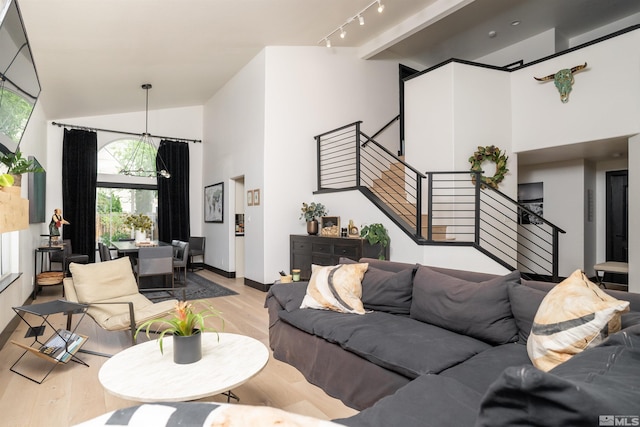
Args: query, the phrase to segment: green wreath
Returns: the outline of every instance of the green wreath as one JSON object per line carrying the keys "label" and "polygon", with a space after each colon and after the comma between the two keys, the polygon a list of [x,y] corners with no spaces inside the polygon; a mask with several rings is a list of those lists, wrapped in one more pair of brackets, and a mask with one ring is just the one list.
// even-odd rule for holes
{"label": "green wreath", "polygon": [[[495,174],[491,177],[481,175],[481,180],[483,184],[482,188],[485,188],[484,184],[498,190],[498,184],[503,180],[505,175],[508,171],[507,164],[508,157],[498,148],[492,145],[484,147],[478,146],[478,150],[468,159],[471,164],[471,172],[482,172],[482,163],[487,160],[495,163]],[[472,174],[472,181],[475,185],[476,174]]]}

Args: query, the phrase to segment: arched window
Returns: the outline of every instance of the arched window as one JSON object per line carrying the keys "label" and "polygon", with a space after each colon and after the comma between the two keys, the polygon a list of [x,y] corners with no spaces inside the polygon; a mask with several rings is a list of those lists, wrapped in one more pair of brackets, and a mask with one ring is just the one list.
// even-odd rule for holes
{"label": "arched window", "polygon": [[98,151],[98,176],[96,204],[96,215],[97,233],[96,240],[108,245],[113,241],[134,238],[135,232],[126,223],[126,218],[131,214],[146,214],[152,221],[152,230],[146,236],[152,240],[157,240],[157,183],[155,178],[141,177],[131,173],[125,173],[124,170],[155,170],[155,164],[156,148],[137,139],[118,139],[105,145]]}

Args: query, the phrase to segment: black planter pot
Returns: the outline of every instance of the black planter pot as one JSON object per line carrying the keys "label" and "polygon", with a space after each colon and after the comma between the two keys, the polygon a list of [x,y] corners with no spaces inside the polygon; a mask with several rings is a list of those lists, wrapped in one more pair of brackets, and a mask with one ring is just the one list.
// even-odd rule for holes
{"label": "black planter pot", "polygon": [[202,357],[202,335],[199,330],[192,335],[188,336],[181,336],[173,335],[173,359],[176,364],[190,364],[199,361]]}

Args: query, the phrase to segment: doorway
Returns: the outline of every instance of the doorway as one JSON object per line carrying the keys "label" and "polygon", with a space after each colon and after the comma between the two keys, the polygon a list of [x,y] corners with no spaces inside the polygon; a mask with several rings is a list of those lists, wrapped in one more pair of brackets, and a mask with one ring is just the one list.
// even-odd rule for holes
{"label": "doorway", "polygon": [[[610,171],[606,173],[606,260],[611,261],[628,262],[628,170],[622,170],[620,171]],[[620,274],[606,273],[605,281],[624,284],[628,284],[628,276]]]}
{"label": "doorway", "polygon": [[235,242],[235,278],[244,277],[245,255],[245,247],[244,240],[245,230],[244,217],[245,201],[244,196],[245,192],[244,187],[244,176],[240,176],[232,179],[235,187],[234,214],[232,217],[234,220]]}

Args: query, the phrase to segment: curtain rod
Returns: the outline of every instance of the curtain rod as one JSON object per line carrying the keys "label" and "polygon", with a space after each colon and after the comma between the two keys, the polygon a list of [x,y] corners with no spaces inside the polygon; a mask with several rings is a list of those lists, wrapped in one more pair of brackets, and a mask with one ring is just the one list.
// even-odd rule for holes
{"label": "curtain rod", "polygon": [[[95,131],[115,133],[119,134],[135,136],[141,137],[145,133],[137,133],[122,131],[83,126],[53,122],[51,124],[55,126],[82,130]],[[202,143],[202,140],[180,138],[170,137],[148,134],[149,137],[170,140],[181,142],[185,142]]]}

